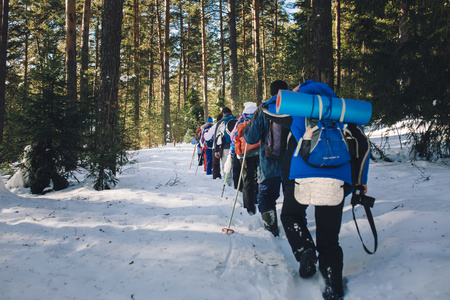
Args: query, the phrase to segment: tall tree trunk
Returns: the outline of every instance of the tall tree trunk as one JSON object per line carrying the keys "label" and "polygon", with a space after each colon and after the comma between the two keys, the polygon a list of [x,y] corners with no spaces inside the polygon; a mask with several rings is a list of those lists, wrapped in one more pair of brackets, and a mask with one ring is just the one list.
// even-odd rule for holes
{"label": "tall tree trunk", "polygon": [[74,121],[77,114],[77,82],[76,47],[76,0],[66,0],[66,7],[65,9],[66,13],[65,18],[66,16],[66,91],[68,99],[68,108],[67,117],[69,118],[70,126],[68,126],[67,134],[71,136],[69,140],[69,151],[65,153],[65,160],[67,165],[74,169],[76,168],[77,160],[77,140],[76,138],[78,135],[77,131],[78,127]]}
{"label": "tall tree trunk", "polygon": [[99,72],[98,72],[100,64],[100,30],[101,32],[100,25],[100,18],[101,18],[100,14],[97,14],[97,17],[95,29],[95,71],[94,76],[93,87],[94,95],[96,95],[99,89]]}
{"label": "tall tree trunk", "polygon": [[220,29],[220,43],[221,63],[222,83],[221,92],[222,90],[222,99],[225,99],[226,90],[225,77],[225,65],[224,44],[224,38],[223,21],[222,0],[219,0],[219,9]]}
{"label": "tall tree trunk", "polygon": [[[278,73],[278,58],[277,60],[278,51],[277,53],[278,47],[278,0],[275,0],[274,3],[274,11],[273,38],[273,44],[274,42],[273,49],[273,58],[275,59],[275,63],[274,67],[277,73]],[[265,85],[267,86],[267,82]]]}
{"label": "tall tree trunk", "polygon": [[206,31],[205,8],[205,0],[201,0],[201,27],[202,49],[202,73],[203,79],[202,77],[203,87],[203,103],[204,115],[204,119],[205,123],[208,116],[208,109],[207,86],[208,81],[207,74],[207,66],[206,43]]}
{"label": "tall tree trunk", "polygon": [[30,36],[29,32],[26,32],[25,35],[24,40],[25,38],[24,53],[24,85],[25,93],[28,93],[28,82],[29,56],[29,40]]}
{"label": "tall tree trunk", "polygon": [[147,107],[149,116],[151,112],[151,108],[154,96],[154,41],[154,23],[155,19],[154,12],[154,3],[150,3],[150,27],[149,46],[148,44],[149,50],[149,74],[148,81],[149,79],[148,90],[148,100]]}
{"label": "tall tree trunk", "polygon": [[313,14],[314,18],[313,35],[313,67],[314,69],[313,80],[327,83],[333,90],[334,86],[333,52],[332,43],[332,32],[331,9],[331,0],[313,0]]}
{"label": "tall tree trunk", "polygon": [[[186,52],[184,71],[185,69],[185,77],[186,83],[185,81],[184,88],[185,88],[184,93],[185,95],[189,92],[190,88],[190,57],[189,50],[190,44],[188,41],[186,44],[186,49],[185,54]],[[186,40],[190,41],[191,24],[191,20],[189,17],[187,21],[187,25]],[[189,0],[188,4],[190,7],[191,3]]]}
{"label": "tall tree trunk", "polygon": [[164,132],[165,140],[164,144],[171,142],[172,138],[172,130],[170,114],[170,98],[169,65],[169,49],[170,19],[170,0],[165,0],[165,11],[164,44],[164,104]]}
{"label": "tall tree trunk", "polygon": [[69,110],[72,114],[76,109],[77,89],[76,66],[76,0],[66,0],[66,74],[67,94],[69,101]]}
{"label": "tall tree trunk", "polygon": [[[409,5],[408,0],[401,0],[400,3],[399,29],[399,42],[401,47],[408,42],[410,33],[409,32],[408,18],[409,16]],[[406,74],[405,66],[408,64],[409,57],[405,52],[401,58],[402,67],[401,76],[401,83],[400,88],[403,89],[410,84],[410,78],[408,74]]]}
{"label": "tall tree trunk", "polygon": [[336,87],[335,89],[337,94],[339,92],[341,84],[341,36],[340,27],[341,22],[340,18],[341,12],[341,0],[336,0],[335,7],[336,5],[336,20],[335,27],[336,49]]}
{"label": "tall tree trunk", "polygon": [[9,0],[0,0],[1,5],[0,12],[0,144],[3,143],[3,134],[5,121],[6,93],[6,71],[7,49],[8,28],[9,6]]}
{"label": "tall tree trunk", "polygon": [[81,103],[86,104],[88,100],[88,82],[87,73],[89,65],[89,32],[91,9],[91,0],[84,0],[83,8],[82,25],[82,30],[81,53],[81,58],[80,81],[80,99]]}
{"label": "tall tree trunk", "polygon": [[259,105],[262,101],[262,72],[261,61],[260,38],[260,0],[253,0],[253,4],[252,8],[253,12],[253,32],[254,54],[254,62],[253,67],[254,71],[255,83],[254,91],[255,95],[255,99]]}
{"label": "tall tree trunk", "polygon": [[178,86],[178,90],[177,95],[178,93],[177,111],[179,111],[181,107],[181,95],[183,95],[183,101],[184,99],[184,95],[182,87],[183,78],[184,56],[184,34],[183,13],[183,5],[182,1],[179,1],[180,23],[180,46],[179,65],[179,69]]}
{"label": "tall tree trunk", "polygon": [[[139,61],[139,38],[140,40],[139,24],[140,20],[139,19],[140,14],[139,1],[137,0],[133,0],[133,17],[134,15],[133,22],[133,54],[134,76],[134,122],[135,126],[139,127],[140,113],[140,78],[139,65],[138,67]],[[139,128],[137,131],[137,141],[139,144]]]}
{"label": "tall tree trunk", "polygon": [[262,59],[263,79],[263,86],[262,97],[265,99],[267,95],[267,85],[268,87],[267,78],[267,69],[266,50],[266,42],[265,29],[264,22],[263,20],[262,33]]}
{"label": "tall tree trunk", "polygon": [[[155,0],[156,9],[157,23],[158,29],[157,27],[158,37],[159,58],[160,70],[160,101],[163,102],[164,100],[164,59],[163,38],[163,34],[162,25],[161,14],[159,4],[159,0]],[[159,108],[157,102],[157,112],[161,112]],[[165,138],[163,138],[163,145],[165,142]]]}
{"label": "tall tree trunk", "polygon": [[236,0],[228,0],[228,16],[229,38],[229,43],[230,77],[231,106],[232,110],[236,109],[235,108],[235,104],[239,98],[239,91],[238,84],[239,80],[238,71],[237,43],[236,22]]}
{"label": "tall tree trunk", "polygon": [[409,6],[408,0],[401,0],[400,3],[400,11],[399,32],[399,38],[400,44],[402,44],[406,43],[409,39],[409,28],[408,24]]}
{"label": "tall tree trunk", "polygon": [[246,34],[246,28],[245,19],[246,21],[245,4],[245,0],[242,4],[242,34],[242,72],[240,77],[241,81],[241,82],[240,86],[242,91],[241,95],[243,95],[247,94],[247,86],[246,88],[247,82],[247,78],[246,74],[247,66],[247,61],[246,57],[247,55]]}
{"label": "tall tree trunk", "polygon": [[[99,121],[97,125],[100,135],[99,145],[100,155],[103,159],[100,168],[101,174],[104,174],[106,169],[110,170],[116,176],[116,160],[118,153],[116,135],[119,81],[120,73],[120,48],[122,36],[123,4],[123,0],[103,0],[101,47],[100,78],[101,82],[99,110]],[[103,185],[104,180],[102,180],[102,186],[98,188],[104,189],[109,187]]]}

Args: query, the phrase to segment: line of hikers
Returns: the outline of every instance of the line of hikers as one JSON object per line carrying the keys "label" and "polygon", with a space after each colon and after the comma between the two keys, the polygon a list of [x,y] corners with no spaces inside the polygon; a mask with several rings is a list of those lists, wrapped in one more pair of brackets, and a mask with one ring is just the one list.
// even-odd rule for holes
{"label": "line of hikers", "polygon": [[[358,188],[365,196],[370,152],[370,144],[361,125],[338,120],[313,120],[308,117],[277,114],[277,96],[279,92],[289,90],[285,81],[277,80],[270,84],[271,98],[258,106],[252,102],[245,103],[243,111],[239,118],[232,115],[230,108],[224,107],[215,122],[210,118],[198,130],[195,138],[198,143],[199,166],[203,164],[206,174],[212,174],[214,179],[222,178],[221,174],[225,174],[227,184],[242,191],[244,206],[250,215],[255,214],[257,205],[266,229],[275,236],[279,236],[276,202],[280,195],[280,186],[284,196],[281,214],[281,222],[294,255],[300,264],[299,273],[302,278],[312,277],[316,272],[317,260],[319,270],[325,281],[324,299],[344,299],[343,274],[343,253],[339,243],[339,234],[345,197]],[[308,80],[291,90],[296,92],[327,97],[337,97],[327,84]],[[310,159],[319,151],[327,152],[331,148],[338,147],[341,142],[345,144],[344,153],[318,154],[324,160],[323,165],[315,165]],[[306,210],[309,205],[314,205],[316,229],[314,241],[307,226]],[[348,155],[349,158],[334,165],[324,165]],[[238,176],[242,176],[242,186],[238,187]],[[330,137],[334,132],[343,138]],[[241,164],[245,165],[240,175]]]}

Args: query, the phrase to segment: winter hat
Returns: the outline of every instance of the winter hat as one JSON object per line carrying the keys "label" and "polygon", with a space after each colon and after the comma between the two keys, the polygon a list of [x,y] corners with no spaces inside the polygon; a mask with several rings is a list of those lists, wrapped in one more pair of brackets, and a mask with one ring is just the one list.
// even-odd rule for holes
{"label": "winter hat", "polygon": [[207,123],[213,123],[213,119],[210,117],[207,118]]}
{"label": "winter hat", "polygon": [[246,102],[245,101],[244,106],[243,114],[252,114],[256,111],[257,107],[256,103],[252,102]]}

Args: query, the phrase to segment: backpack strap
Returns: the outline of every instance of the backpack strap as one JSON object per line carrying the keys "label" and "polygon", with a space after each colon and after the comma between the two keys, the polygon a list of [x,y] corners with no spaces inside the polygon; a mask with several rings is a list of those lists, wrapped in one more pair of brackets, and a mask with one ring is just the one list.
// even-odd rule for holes
{"label": "backpack strap", "polygon": [[320,95],[317,95],[319,102],[319,120],[323,119],[322,118],[323,110],[323,103],[322,99]]}
{"label": "backpack strap", "polygon": [[342,101],[342,109],[340,119],[339,121],[342,122],[344,121],[344,119],[346,111],[346,103],[344,98],[340,98]]}
{"label": "backpack strap", "polygon": [[[353,193],[351,201],[352,207],[352,213],[353,217],[357,230],[359,236],[364,249],[366,253],[370,254],[374,254],[376,252],[378,244],[378,238],[373,216],[370,209],[374,205],[375,198],[363,195],[361,195],[362,187],[358,186]],[[374,239],[374,250],[370,251],[366,246],[361,236],[360,231],[356,219],[354,209],[357,204],[360,204],[364,206],[366,214]]]}

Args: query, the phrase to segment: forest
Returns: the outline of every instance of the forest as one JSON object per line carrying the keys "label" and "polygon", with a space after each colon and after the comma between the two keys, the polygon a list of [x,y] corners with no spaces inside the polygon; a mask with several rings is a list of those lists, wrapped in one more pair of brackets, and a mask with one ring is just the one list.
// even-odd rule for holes
{"label": "forest", "polygon": [[[370,101],[373,107],[371,129],[386,126],[399,130],[407,126],[412,159],[437,160],[450,157],[450,54],[450,0],[184,0],[0,0],[0,162],[4,173],[20,169],[26,173],[32,193],[41,193],[51,182],[54,190],[66,188],[70,177],[78,167],[88,169],[97,190],[111,189],[117,182],[116,175],[124,165],[131,162],[129,151],[189,141],[199,126],[210,116],[215,119],[222,107],[227,106],[238,116],[245,101],[261,103],[269,97],[268,89],[272,81],[279,79],[286,81],[291,89],[307,79],[328,83],[339,97]],[[374,146],[373,153],[383,159],[383,150],[390,145],[388,138],[382,146]]]}

